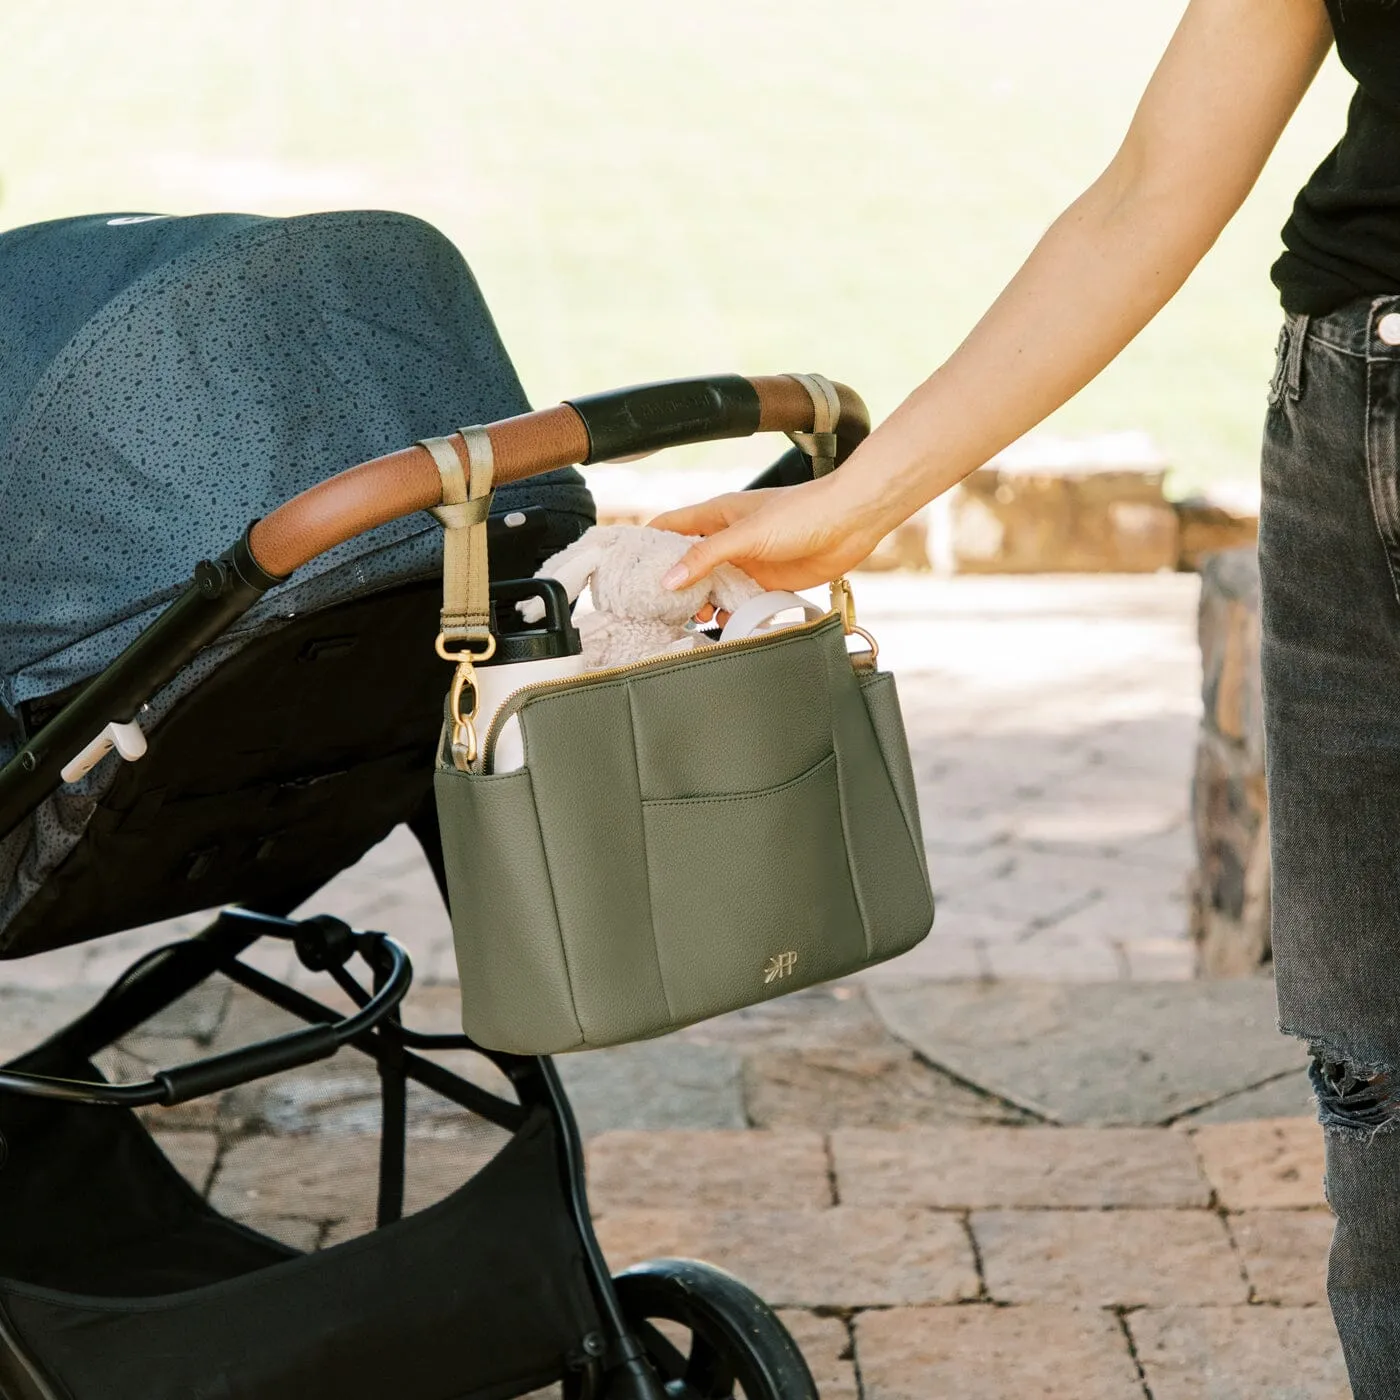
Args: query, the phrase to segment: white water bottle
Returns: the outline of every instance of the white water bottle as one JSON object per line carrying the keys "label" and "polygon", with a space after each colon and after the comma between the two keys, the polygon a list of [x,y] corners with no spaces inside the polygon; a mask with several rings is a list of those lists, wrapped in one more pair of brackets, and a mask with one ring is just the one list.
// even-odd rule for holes
{"label": "white water bottle", "polygon": [[[486,745],[493,720],[503,703],[520,688],[540,682],[572,678],[582,673],[581,641],[571,619],[569,600],[563,586],[553,579],[533,578],[498,583],[492,586],[492,601],[510,604],[497,614],[519,622],[514,603],[538,597],[544,604],[544,618],[538,627],[515,631],[498,630],[493,657],[475,666],[477,712],[475,724],[480,743]],[[515,771],[524,765],[523,743],[518,718],[512,714],[491,739],[490,750],[485,754],[487,772],[499,773]]]}
{"label": "white water bottle", "polygon": [[[721,642],[741,639],[770,632],[805,621],[816,620],[824,615],[824,609],[797,594],[789,592],[765,592],[748,600],[735,609],[726,623],[719,638]],[[774,621],[785,616],[790,617],[794,613],[800,613],[800,617],[789,621]]]}

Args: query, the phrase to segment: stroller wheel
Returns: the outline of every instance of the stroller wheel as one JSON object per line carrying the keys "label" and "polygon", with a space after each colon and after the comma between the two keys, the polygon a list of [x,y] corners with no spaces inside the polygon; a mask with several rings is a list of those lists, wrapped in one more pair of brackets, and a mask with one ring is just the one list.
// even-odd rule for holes
{"label": "stroller wheel", "polygon": [[615,1286],[626,1318],[656,1371],[667,1400],[812,1400],[819,1400],[815,1383],[800,1351],[775,1313],[743,1283],[720,1268],[693,1261],[671,1259],[645,1262],[616,1277]]}

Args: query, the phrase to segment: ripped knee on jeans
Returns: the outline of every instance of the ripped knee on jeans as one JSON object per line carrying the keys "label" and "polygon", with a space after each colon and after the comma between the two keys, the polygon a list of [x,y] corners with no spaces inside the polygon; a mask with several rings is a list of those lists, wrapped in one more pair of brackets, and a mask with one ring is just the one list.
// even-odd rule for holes
{"label": "ripped knee on jeans", "polygon": [[1310,1068],[1311,1081],[1318,1100],[1320,1120],[1325,1129],[1348,1135],[1372,1137],[1400,1126],[1400,1076],[1386,1066],[1360,1065],[1315,1047]]}

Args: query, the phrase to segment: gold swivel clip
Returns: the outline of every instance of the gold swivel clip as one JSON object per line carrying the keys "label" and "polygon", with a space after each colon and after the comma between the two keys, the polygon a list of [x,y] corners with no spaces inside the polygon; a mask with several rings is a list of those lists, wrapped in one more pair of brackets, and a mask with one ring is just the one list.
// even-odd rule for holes
{"label": "gold swivel clip", "polygon": [[[460,649],[450,649],[443,634],[439,634],[436,643],[437,654],[444,659],[457,663],[449,695],[449,717],[452,728],[451,745],[454,761],[459,768],[464,768],[475,762],[478,754],[478,739],[475,722],[478,711],[478,699],[475,678],[475,664],[490,659],[496,651],[496,638],[492,635],[477,639],[480,643],[480,650],[472,650],[472,639],[464,639]],[[469,696],[469,708],[463,707]]]}
{"label": "gold swivel clip", "polygon": [[857,655],[857,665],[873,668],[877,662],[879,649],[874,637],[866,630],[857,624],[854,597],[850,582],[843,575],[830,583],[830,595],[831,609],[841,617],[846,636],[857,636],[864,640],[869,649],[868,655]]}

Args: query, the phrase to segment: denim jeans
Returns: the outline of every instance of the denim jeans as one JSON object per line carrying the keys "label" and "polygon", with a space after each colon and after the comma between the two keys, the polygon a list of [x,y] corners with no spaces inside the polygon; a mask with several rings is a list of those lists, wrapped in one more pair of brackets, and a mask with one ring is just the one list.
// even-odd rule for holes
{"label": "denim jeans", "polygon": [[[1273,941],[1281,1028],[1310,1044],[1312,1077],[1326,1138],[1326,1188],[1336,1219],[1327,1288],[1356,1398],[1394,1400],[1400,1393],[1400,937],[1400,348],[1382,338],[1381,319],[1400,310],[1400,296],[1351,304],[1320,318],[1290,317],[1283,330],[1265,430],[1260,548],[1263,668],[1273,882]],[[1400,315],[1383,328],[1400,340]]]}

